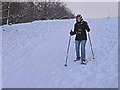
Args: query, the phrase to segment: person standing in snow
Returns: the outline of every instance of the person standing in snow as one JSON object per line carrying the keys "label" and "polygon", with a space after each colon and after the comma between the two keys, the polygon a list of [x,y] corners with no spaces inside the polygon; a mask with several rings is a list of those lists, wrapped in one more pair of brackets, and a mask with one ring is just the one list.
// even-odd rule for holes
{"label": "person standing in snow", "polygon": [[[83,20],[82,16],[78,14],[76,17],[76,22],[74,26],[74,31],[71,30],[70,33],[71,36],[76,35],[75,42],[76,56],[76,60],[80,60],[81,58],[81,64],[86,64],[87,60],[86,59],[86,52],[85,48],[87,39],[87,36],[86,31],[88,31],[89,33],[90,29],[86,21]],[[80,47],[80,43],[81,45],[81,57],[79,51]]]}

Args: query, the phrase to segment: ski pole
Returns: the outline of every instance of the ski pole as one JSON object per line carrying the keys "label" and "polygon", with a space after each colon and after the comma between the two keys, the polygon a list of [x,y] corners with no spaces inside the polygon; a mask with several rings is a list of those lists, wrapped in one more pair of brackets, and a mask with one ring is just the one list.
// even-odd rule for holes
{"label": "ski pole", "polygon": [[92,44],[89,32],[88,33],[88,34],[90,45],[93,58],[94,59],[95,59],[93,50],[92,45]]}
{"label": "ski pole", "polygon": [[70,44],[71,39],[71,35],[70,34],[69,39],[67,51],[66,60],[65,61],[65,65],[63,66],[67,66],[68,56]]}

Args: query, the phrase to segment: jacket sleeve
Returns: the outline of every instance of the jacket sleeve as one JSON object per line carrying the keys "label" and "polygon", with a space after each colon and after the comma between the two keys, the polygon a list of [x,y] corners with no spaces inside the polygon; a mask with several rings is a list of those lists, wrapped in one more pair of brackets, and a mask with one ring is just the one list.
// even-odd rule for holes
{"label": "jacket sleeve", "polygon": [[76,23],[74,26],[74,34],[76,34]]}
{"label": "jacket sleeve", "polygon": [[90,29],[86,21],[85,23],[85,27],[88,32],[90,31]]}
{"label": "jacket sleeve", "polygon": [[75,35],[76,33],[76,23],[74,26],[74,30],[72,31],[73,30],[70,31],[70,35]]}

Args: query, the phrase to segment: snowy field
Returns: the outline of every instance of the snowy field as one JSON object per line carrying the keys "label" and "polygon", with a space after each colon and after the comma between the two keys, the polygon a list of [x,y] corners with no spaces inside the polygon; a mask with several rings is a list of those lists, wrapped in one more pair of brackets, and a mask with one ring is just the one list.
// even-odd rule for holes
{"label": "snowy field", "polygon": [[95,60],[92,59],[91,48],[90,50],[89,39],[87,42],[86,46],[87,54],[87,58],[89,61],[87,65],[81,65],[80,62],[74,62],[75,57],[74,38],[75,38],[73,35],[71,42],[68,60],[68,65],[66,68],[64,65],[66,54],[67,47],[69,36],[69,31],[74,28],[73,27],[75,21],[74,19],[68,20],[58,20],[36,21],[29,23],[19,24],[15,24],[11,26],[7,25],[2,26],[2,29],[6,30],[2,32],[2,77],[2,87],[5,88],[117,88],[118,86],[118,31],[118,27],[117,18],[105,18],[101,19],[86,19],[91,29],[90,35],[92,40],[93,48],[95,55]]}

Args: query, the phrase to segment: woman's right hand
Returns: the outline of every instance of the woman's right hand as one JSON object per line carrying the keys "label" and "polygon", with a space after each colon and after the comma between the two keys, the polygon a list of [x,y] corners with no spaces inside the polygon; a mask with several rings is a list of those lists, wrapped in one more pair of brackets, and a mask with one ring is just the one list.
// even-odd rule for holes
{"label": "woman's right hand", "polygon": [[71,36],[75,34],[74,33],[71,29],[70,34]]}

